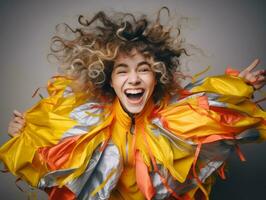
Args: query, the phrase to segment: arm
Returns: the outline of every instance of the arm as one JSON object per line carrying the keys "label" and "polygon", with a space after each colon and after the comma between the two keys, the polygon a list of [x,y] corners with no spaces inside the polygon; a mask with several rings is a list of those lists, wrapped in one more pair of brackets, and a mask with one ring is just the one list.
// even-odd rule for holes
{"label": "arm", "polygon": [[49,96],[42,99],[31,108],[26,111],[24,115],[18,112],[14,112],[14,117],[10,122],[8,131],[11,136],[15,136],[2,145],[0,147],[0,162],[3,162],[5,166],[10,172],[26,181],[33,186],[37,186],[39,180],[42,175],[47,172],[46,166],[44,164],[40,164],[42,161],[38,154],[38,150],[44,147],[51,146],[58,143],[61,139],[63,134],[68,130],[77,124],[77,122],[70,118],[69,114],[73,109],[87,100],[82,94],[72,94],[67,89],[72,80],[70,80],[58,77],[51,82],[50,81],[47,88]]}
{"label": "arm", "polygon": [[237,70],[233,70],[227,69],[225,75],[213,76],[208,77],[189,84],[184,88],[187,94],[193,94],[202,92],[209,93],[215,93],[220,102],[231,103],[236,104],[252,98],[254,91],[259,89],[263,87],[266,82],[265,78],[266,70],[254,70],[257,65],[258,65],[259,61],[258,59],[255,59],[248,67],[239,73]]}
{"label": "arm", "polygon": [[[173,110],[175,106],[180,108],[175,110],[179,111],[175,114],[182,113],[181,108],[185,108],[187,115],[184,115],[184,121],[177,122],[182,117],[176,117],[176,120],[172,125],[173,130],[178,129],[177,133],[181,132],[181,136],[191,138],[205,137],[209,135],[227,135],[232,132],[232,137],[243,140],[244,135],[238,135],[246,130],[253,128],[259,132],[256,138],[259,140],[266,140],[266,115],[265,111],[252,100],[254,89],[262,88],[265,84],[265,70],[259,70],[255,71],[254,69],[258,64],[258,58],[245,69],[241,72],[236,74],[229,74],[225,75],[208,77],[191,84],[185,87],[185,93],[172,100],[171,106],[168,106],[169,110]],[[172,121],[172,117],[168,124],[169,128]],[[188,113],[190,109],[192,113]],[[185,125],[187,125],[187,129],[185,129]],[[182,132],[180,129],[179,127],[182,127]],[[257,81],[254,82],[254,77]],[[166,116],[165,120],[168,121]],[[178,128],[175,124],[179,125]],[[208,133],[207,129],[210,129]]]}

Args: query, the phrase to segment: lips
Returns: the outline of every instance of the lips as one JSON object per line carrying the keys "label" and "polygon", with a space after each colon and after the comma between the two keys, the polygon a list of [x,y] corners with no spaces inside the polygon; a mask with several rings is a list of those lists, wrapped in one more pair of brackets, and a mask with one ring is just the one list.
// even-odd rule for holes
{"label": "lips", "polygon": [[126,89],[124,92],[129,102],[129,103],[133,104],[137,104],[141,102],[143,98],[145,91],[143,88],[133,88],[131,89]]}

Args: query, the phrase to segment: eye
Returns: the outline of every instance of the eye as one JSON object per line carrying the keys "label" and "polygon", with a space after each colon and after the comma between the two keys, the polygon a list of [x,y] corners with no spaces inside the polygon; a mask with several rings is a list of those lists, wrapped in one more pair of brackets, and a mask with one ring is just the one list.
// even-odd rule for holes
{"label": "eye", "polygon": [[115,73],[118,74],[124,74],[128,72],[125,70],[119,70]]}
{"label": "eye", "polygon": [[123,74],[127,73],[128,69],[124,67],[117,67],[115,70],[115,74]]}
{"label": "eye", "polygon": [[150,67],[148,65],[144,65],[144,66],[139,67],[138,71],[141,72],[147,72],[151,71]]}

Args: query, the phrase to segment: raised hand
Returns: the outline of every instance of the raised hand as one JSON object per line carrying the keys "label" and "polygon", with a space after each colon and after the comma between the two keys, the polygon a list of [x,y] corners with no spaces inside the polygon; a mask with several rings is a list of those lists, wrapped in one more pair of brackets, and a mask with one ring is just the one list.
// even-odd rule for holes
{"label": "raised hand", "polygon": [[260,61],[259,59],[255,59],[247,68],[240,72],[238,76],[243,78],[245,81],[247,83],[253,86],[253,88],[257,90],[261,88],[265,85],[266,81],[266,69],[258,70],[253,71],[258,65]]}
{"label": "raised hand", "polygon": [[9,123],[8,130],[8,134],[12,137],[19,135],[23,129],[25,125],[25,119],[23,115],[23,114],[16,110],[13,111],[13,116],[10,122]]}

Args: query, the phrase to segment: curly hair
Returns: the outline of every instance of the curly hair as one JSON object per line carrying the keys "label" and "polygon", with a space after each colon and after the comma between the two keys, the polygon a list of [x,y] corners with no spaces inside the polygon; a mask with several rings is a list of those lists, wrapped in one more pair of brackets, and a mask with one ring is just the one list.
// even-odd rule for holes
{"label": "curly hair", "polygon": [[[57,30],[64,27],[64,31],[72,33],[73,38],[68,39],[66,35],[62,36],[57,35],[52,38],[51,51],[51,55],[55,56],[60,64],[60,71],[65,75],[75,79],[81,89],[97,96],[107,97],[112,100],[115,96],[114,91],[110,85],[111,74],[113,69],[114,61],[119,53],[129,54],[134,49],[145,56],[153,58],[154,62],[152,69],[156,74],[157,83],[153,95],[154,100],[157,101],[167,94],[174,94],[180,87],[178,75],[182,76],[179,67],[181,54],[187,54],[186,51],[182,46],[183,42],[180,38],[180,28],[174,30],[170,27],[163,26],[160,22],[161,11],[166,10],[169,17],[169,9],[163,6],[158,12],[156,20],[151,21],[144,15],[137,19],[132,13],[119,13],[115,16],[109,17],[102,11],[98,12],[89,20],[82,15],[78,17],[79,27],[74,29],[66,24],[60,24],[56,26]],[[175,36],[171,35],[176,32]]]}

